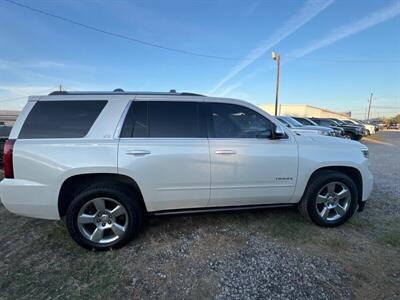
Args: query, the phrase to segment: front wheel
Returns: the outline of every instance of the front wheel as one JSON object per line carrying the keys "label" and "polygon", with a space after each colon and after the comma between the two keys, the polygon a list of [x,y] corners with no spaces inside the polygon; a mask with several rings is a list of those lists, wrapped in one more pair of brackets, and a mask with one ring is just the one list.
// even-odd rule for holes
{"label": "front wheel", "polygon": [[356,137],[354,133],[350,132],[345,132],[344,137],[344,138],[348,139],[355,140]]}
{"label": "front wheel", "polygon": [[127,243],[137,232],[141,225],[143,214],[141,209],[134,197],[125,191],[116,186],[104,185],[100,184],[89,187],[75,197],[68,208],[66,218],[66,222],[68,230],[72,238],[81,246],[89,249],[104,250],[121,247]]}
{"label": "front wheel", "polygon": [[335,171],[326,170],[319,172],[311,178],[311,182],[309,183],[301,201],[299,204],[299,209],[303,216],[317,225],[329,227],[339,226],[348,220],[354,213],[357,207],[358,191],[356,186],[353,180],[345,174]]}

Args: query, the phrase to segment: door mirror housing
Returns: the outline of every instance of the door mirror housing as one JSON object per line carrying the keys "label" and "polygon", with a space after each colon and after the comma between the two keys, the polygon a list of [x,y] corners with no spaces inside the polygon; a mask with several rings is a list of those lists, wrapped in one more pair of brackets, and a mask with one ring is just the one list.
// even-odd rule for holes
{"label": "door mirror housing", "polygon": [[273,131],[269,129],[266,130],[261,132],[257,134],[257,138],[266,138],[268,139],[273,138]]}
{"label": "door mirror housing", "polygon": [[282,126],[278,124],[279,125],[275,125],[274,129],[273,136],[274,139],[278,139],[282,138],[286,136],[286,134]]}

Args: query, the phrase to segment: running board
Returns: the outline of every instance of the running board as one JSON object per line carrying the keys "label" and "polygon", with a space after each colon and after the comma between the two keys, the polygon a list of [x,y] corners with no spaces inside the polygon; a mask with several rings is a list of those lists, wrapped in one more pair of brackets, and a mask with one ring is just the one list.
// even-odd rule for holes
{"label": "running board", "polygon": [[254,205],[237,206],[219,207],[196,208],[184,209],[169,210],[149,212],[148,214],[152,216],[161,216],[176,215],[199,214],[218,213],[225,212],[248,211],[262,209],[274,208],[291,207],[295,206],[297,204],[289,203],[285,204],[276,204]]}

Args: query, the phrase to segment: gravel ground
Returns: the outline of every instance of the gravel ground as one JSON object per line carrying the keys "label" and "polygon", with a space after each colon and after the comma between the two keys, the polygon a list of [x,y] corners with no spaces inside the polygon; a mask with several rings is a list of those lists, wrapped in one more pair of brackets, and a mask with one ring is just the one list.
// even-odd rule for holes
{"label": "gravel ground", "polygon": [[382,132],[377,136],[373,136],[373,139],[367,138],[364,143],[368,146],[373,157],[371,157],[372,163],[371,170],[373,171],[374,175],[375,184],[380,190],[390,194],[393,198],[400,199],[400,130],[396,131],[386,131]]}
{"label": "gravel ground", "polygon": [[305,222],[295,209],[273,209],[248,213],[240,213],[154,218],[150,220],[139,237],[120,250],[99,253],[83,250],[70,240],[63,223],[19,217],[8,212],[0,204],[0,299],[76,299],[80,298],[99,299],[123,298],[146,299],[196,298],[237,299],[400,299],[400,196],[399,192],[400,132],[380,132],[363,142],[370,148],[372,168],[376,179],[374,191],[365,211],[353,217],[350,222],[338,228],[329,229],[321,228]]}

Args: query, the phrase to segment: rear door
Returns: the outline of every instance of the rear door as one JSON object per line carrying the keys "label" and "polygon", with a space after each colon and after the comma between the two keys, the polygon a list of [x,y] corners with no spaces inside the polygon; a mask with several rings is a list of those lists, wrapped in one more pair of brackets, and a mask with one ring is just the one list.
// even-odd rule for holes
{"label": "rear door", "polygon": [[131,104],[121,131],[118,154],[118,171],[135,179],[141,190],[148,210],[153,211],[200,207],[204,207],[208,204],[210,189],[210,166],[209,147],[204,123],[200,117],[200,102],[188,101],[145,101],[135,100]]}
{"label": "rear door", "polygon": [[262,133],[273,128],[273,124],[269,119],[257,112],[245,106],[223,103],[209,103],[206,114],[208,119],[211,166],[211,193],[209,206],[228,206],[285,203],[289,202],[293,194],[297,178],[298,158],[297,144],[292,137],[274,140],[262,137]]}

